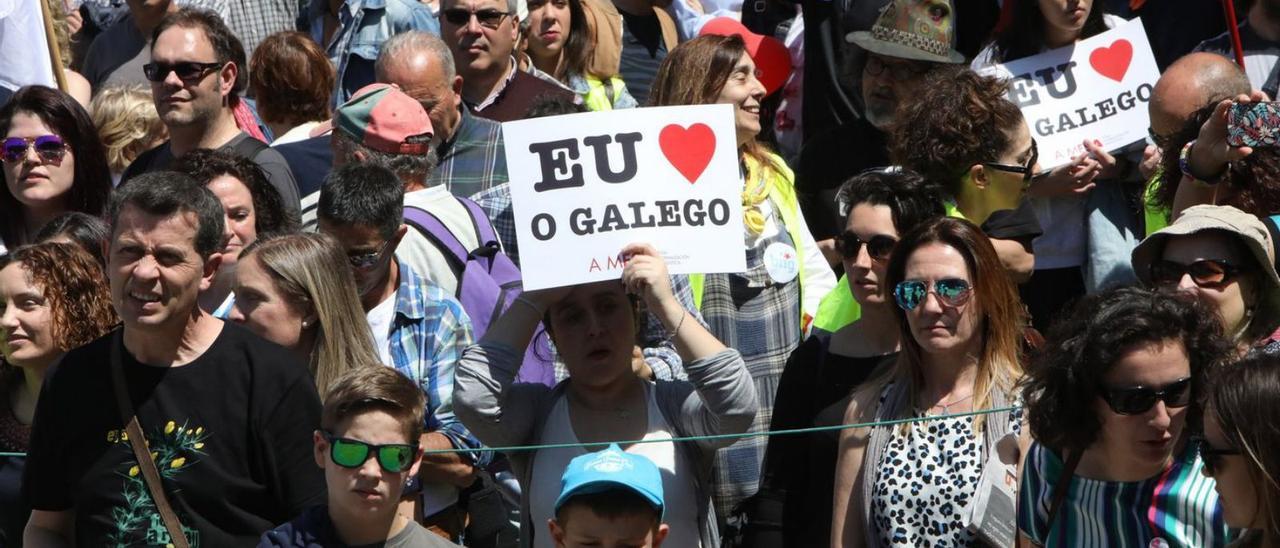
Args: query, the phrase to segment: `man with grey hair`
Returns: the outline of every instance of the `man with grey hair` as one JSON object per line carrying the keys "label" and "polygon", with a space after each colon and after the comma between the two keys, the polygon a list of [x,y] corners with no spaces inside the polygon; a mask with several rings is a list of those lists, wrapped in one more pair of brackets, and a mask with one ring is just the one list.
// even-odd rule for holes
{"label": "man with grey hair", "polygon": [[441,35],[453,55],[457,72],[462,76],[460,94],[465,104],[474,114],[500,122],[523,119],[536,99],[545,95],[558,96],[570,101],[574,99],[573,93],[563,88],[541,80],[527,72],[519,70],[514,54],[519,37],[519,24],[515,0],[442,0],[440,13],[441,21]]}
{"label": "man with grey hair", "polygon": [[455,196],[469,197],[508,181],[504,148],[500,124],[474,115],[462,104],[463,78],[457,74],[452,54],[446,44],[436,35],[419,31],[398,34],[384,44],[375,65],[377,82],[397,85],[406,94],[419,102],[430,117],[435,133],[433,146],[438,158],[438,164],[426,181],[426,187],[442,186]]}

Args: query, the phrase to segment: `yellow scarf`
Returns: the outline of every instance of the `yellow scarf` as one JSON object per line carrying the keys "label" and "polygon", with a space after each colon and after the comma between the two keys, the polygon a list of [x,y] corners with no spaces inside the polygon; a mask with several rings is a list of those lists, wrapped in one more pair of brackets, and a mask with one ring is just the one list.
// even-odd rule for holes
{"label": "yellow scarf", "polygon": [[746,172],[744,186],[742,194],[743,214],[743,223],[752,236],[761,234],[765,227],[766,219],[761,205],[768,197],[768,188],[765,175],[756,176],[749,170],[743,170]]}

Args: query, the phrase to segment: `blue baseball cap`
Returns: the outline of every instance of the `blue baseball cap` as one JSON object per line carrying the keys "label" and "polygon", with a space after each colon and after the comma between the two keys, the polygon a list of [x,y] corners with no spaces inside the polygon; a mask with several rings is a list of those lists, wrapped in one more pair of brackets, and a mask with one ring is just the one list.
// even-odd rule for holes
{"label": "blue baseball cap", "polygon": [[561,492],[555,503],[554,511],[558,512],[564,503],[576,495],[597,493],[619,487],[633,491],[650,503],[660,516],[664,513],[663,489],[661,472],[651,460],[643,456],[626,453],[616,444],[611,444],[607,449],[573,458],[563,474]]}

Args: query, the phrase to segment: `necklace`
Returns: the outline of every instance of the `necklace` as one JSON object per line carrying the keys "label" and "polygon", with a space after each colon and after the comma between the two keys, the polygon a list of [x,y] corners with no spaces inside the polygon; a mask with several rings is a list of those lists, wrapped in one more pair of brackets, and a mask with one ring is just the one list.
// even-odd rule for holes
{"label": "necklace", "polygon": [[949,408],[950,407],[966,401],[972,398],[973,394],[951,401],[947,403],[937,403],[929,409],[933,409],[942,408],[942,415],[950,415]]}

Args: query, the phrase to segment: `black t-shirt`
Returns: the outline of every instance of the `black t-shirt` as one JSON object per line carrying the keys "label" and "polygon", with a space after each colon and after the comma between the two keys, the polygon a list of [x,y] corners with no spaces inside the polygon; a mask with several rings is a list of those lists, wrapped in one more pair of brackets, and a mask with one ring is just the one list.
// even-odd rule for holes
{"label": "black t-shirt", "polygon": [[660,22],[657,15],[651,12],[640,15],[631,14],[620,10],[623,19],[622,32],[622,46],[619,73],[632,97],[642,106],[647,104],[649,94],[658,69],[668,54],[662,34]]}
{"label": "black t-shirt", "polygon": [[796,171],[796,187],[799,203],[811,233],[817,241],[831,238],[844,230],[844,220],[840,218],[835,200],[838,190],[847,179],[868,169],[889,165],[886,135],[862,118],[841,126],[834,128],[806,142],[800,153]]}
{"label": "black t-shirt", "polygon": [[[324,476],[312,458],[312,434],[319,426],[321,403],[307,368],[289,351],[228,322],[213,344],[198,359],[179,367],[153,367],[136,362],[126,349],[121,352],[127,390],[160,472],[168,498],[193,546],[253,546],[264,532],[325,499]],[[163,546],[169,541],[126,437],[112,388],[108,356],[119,329],[70,353],[49,374],[38,403],[23,488],[24,496],[35,510],[75,511],[75,533],[79,546]]]}

